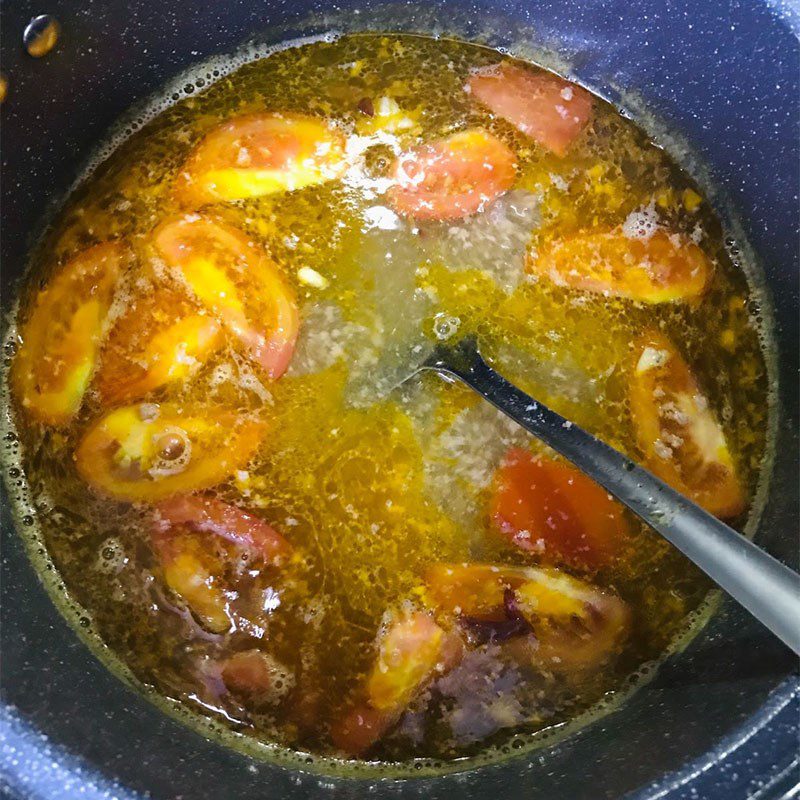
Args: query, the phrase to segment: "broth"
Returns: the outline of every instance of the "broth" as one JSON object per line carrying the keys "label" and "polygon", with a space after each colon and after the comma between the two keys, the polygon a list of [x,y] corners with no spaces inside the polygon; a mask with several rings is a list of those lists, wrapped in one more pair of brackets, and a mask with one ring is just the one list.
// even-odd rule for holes
{"label": "broth", "polygon": [[[716,512],[740,524],[754,490],[765,446],[767,380],[745,276],[725,251],[720,226],[698,187],[632,123],[595,97],[588,118],[559,140],[520,125],[492,96],[516,74],[546,75],[526,65],[497,70],[498,53],[462,42],[378,34],[349,36],[281,51],[242,67],[167,109],[124,142],[73,195],[39,247],[21,303],[17,364],[23,363],[37,303],[76,255],[103,241],[126,242],[102,318],[89,386],[72,413],[37,421],[23,390],[42,394],[42,380],[14,383],[26,471],[48,548],[68,590],[91,614],[93,628],[145,684],[259,739],[317,753],[394,760],[459,757],[569,719],[625,686],[631,673],[660,655],[707,593],[708,582],[670,545],[563,468],[547,451],[462,386],[428,375],[394,386],[433,342],[475,334],[487,359],[523,389],[635,459],[664,467],[689,448],[686,431],[698,433],[701,466],[723,449],[698,500],[721,503]],[[306,160],[329,159],[320,179],[305,162],[287,185],[259,196],[227,198],[177,191],[205,138],[229,119],[268,112],[328,122]],[[419,205],[417,174],[405,200],[396,190],[400,154],[477,128],[489,155],[511,153],[515,164],[505,184],[499,160],[477,208],[442,211],[436,193]],[[187,239],[172,252],[169,239],[178,224],[230,231],[246,275],[238,285],[246,319],[235,317],[223,294],[204,300],[200,266],[179,264]],[[664,287],[683,296],[636,298],[640,288],[577,274],[599,253],[632,269],[642,262],[687,265],[689,283],[711,266],[699,289]],[[202,354],[178,358],[169,380],[134,383],[153,364],[128,351],[181,312],[202,325]],[[118,461],[129,442],[115,434],[95,448],[89,435],[117,407],[132,408],[125,430],[153,425],[164,458],[144,474],[139,460]],[[287,371],[282,360],[290,345],[248,350],[253,331],[277,314],[275,293],[262,302],[255,296],[266,284],[294,299],[301,324]],[[648,444],[641,417],[673,365],[685,361],[695,380],[661,419],[660,438]],[[493,565],[502,571],[468,574],[485,589],[499,574],[501,603],[466,606],[454,581],[461,563]],[[558,83],[566,107],[585,98],[580,88]],[[220,475],[199,481],[191,470],[205,458]],[[103,286],[91,273],[83,291],[102,305]],[[223,444],[205,444],[202,424],[223,431]],[[675,471],[691,489],[694,464]],[[146,496],[160,480],[180,489]],[[71,324],[54,313],[52,337]],[[202,191],[226,192],[222,177]],[[185,581],[189,563],[197,580],[192,590]],[[53,308],[80,302],[73,292]],[[331,159],[341,140],[341,168]]]}

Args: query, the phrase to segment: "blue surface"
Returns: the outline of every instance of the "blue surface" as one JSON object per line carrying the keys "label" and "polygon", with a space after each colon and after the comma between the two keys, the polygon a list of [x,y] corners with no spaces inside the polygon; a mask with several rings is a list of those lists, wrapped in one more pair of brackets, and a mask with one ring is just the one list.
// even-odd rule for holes
{"label": "blue surface", "polygon": [[[515,45],[521,38],[562,53],[577,78],[627,107],[654,114],[650,132],[677,130],[698,156],[698,178],[719,191],[721,207],[731,200],[768,275],[783,347],[780,362],[784,409],[778,436],[789,465],[779,468],[760,541],[785,560],[796,560],[797,496],[798,187],[800,183],[800,146],[798,14],[795,6],[770,2],[655,0],[456,2],[438,3],[426,11],[441,29],[482,36],[490,19],[496,45]],[[318,780],[257,764],[188,733],[106,673],[65,625],[37,584],[6,516],[3,527],[3,711],[0,715],[0,769],[6,792],[26,799],[133,797],[121,784],[165,798],[177,797],[186,785],[186,799],[241,797],[365,796],[366,789],[333,781],[328,789]],[[52,0],[45,9],[21,3],[3,5],[2,62],[12,84],[3,108],[3,282],[5,299],[49,198],[65,190],[91,146],[129,105],[158,88],[164,77],[234,44],[275,22],[297,22],[311,12],[321,30],[331,3],[176,0],[157,8],[143,0],[74,3]],[[677,800],[773,800],[796,784],[798,706],[792,665],[755,624],[728,604],[708,631],[628,705],[623,722],[607,719],[593,732],[547,752],[547,763],[524,769],[489,768],[470,783],[454,779],[379,787],[386,795],[435,798],[503,796],[558,797],[576,757],[596,782],[568,795],[571,800],[619,796],[600,789],[648,774],[644,760],[657,761],[662,772],[626,796]],[[19,36],[31,13],[55,13],[65,34],[56,53],[36,63],[20,54]],[[416,29],[415,6],[399,4],[395,28]],[[341,3],[361,9],[365,28],[381,2]],[[618,755],[601,750],[607,738],[620,743]],[[652,743],[640,731],[649,725],[663,739]],[[682,748],[693,754],[682,764]]]}
{"label": "blue surface", "polygon": [[116,782],[108,780],[77,758],[72,757],[62,748],[49,742],[45,736],[35,730],[11,709],[0,707],[0,794],[13,800],[20,798],[31,798],[53,800],[137,800],[142,796],[130,792]]}
{"label": "blue surface", "polygon": [[[720,758],[692,763],[679,773],[668,776],[636,793],[637,798],[652,800],[734,800],[741,797],[750,800],[781,800],[800,784],[800,758],[794,752],[794,757],[779,764],[775,750],[776,741],[797,742],[800,701],[796,690],[789,695],[779,694],[764,706],[765,725],[729,736],[716,748]],[[0,708],[0,795],[16,800],[143,800],[141,795],[130,792],[117,782],[108,780],[86,764],[50,742],[12,711]]]}

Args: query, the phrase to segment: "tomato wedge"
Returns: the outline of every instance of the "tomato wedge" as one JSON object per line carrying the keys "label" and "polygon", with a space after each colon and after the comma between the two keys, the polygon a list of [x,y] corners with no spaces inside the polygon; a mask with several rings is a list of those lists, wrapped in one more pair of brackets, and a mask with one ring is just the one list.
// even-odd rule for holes
{"label": "tomato wedge", "polygon": [[116,322],[103,349],[96,379],[97,390],[103,405],[130,402],[166,385],[184,380],[202,364],[223,342],[221,325],[210,316],[198,313],[181,293],[161,287],[157,292],[136,299]]}
{"label": "tomato wedge", "polygon": [[161,527],[185,526],[197,532],[210,534],[227,540],[242,548],[252,556],[268,564],[279,564],[291,551],[291,547],[284,537],[262,519],[242,509],[210,496],[194,495],[178,495],[160,503],[157,507]]}
{"label": "tomato wedge", "polygon": [[565,673],[596,669],[617,652],[628,633],[630,625],[630,612],[627,605],[618,596],[551,568],[521,568],[483,564],[437,564],[429,569],[425,579],[430,602],[441,610],[461,616],[491,620],[504,620],[507,590],[513,591],[515,605],[532,626],[535,636],[509,640],[505,645],[518,657],[534,661],[551,670]]}
{"label": "tomato wedge", "polygon": [[408,611],[393,620],[380,632],[378,639],[378,656],[366,682],[364,699],[333,727],[332,735],[335,746],[351,755],[360,755],[379,739],[398,719],[404,710],[435,675],[453,667],[461,657],[463,646],[459,635],[446,631],[435,622],[430,614],[422,611]]}
{"label": "tomato wedge", "polygon": [[582,613],[585,601],[584,590],[590,589],[589,585],[552,568],[496,566],[485,564],[434,564],[426,574],[425,582],[434,605],[447,612],[471,616],[501,619],[504,615],[504,591],[508,588],[518,593],[518,600],[524,613],[565,618]]}
{"label": "tomato wedge", "polygon": [[120,500],[155,502],[179,493],[208,488],[223,481],[233,472],[247,463],[258,447],[265,432],[265,423],[217,407],[197,407],[186,413],[174,405],[148,403],[119,408],[102,417],[85,433],[75,453],[77,469],[83,479],[98,490]]}
{"label": "tomato wedge", "polygon": [[564,155],[591,118],[593,106],[593,98],[586,90],[551,73],[542,71],[538,72],[506,62],[474,71],[468,83],[468,90],[481,103],[539,144],[560,156]]}
{"label": "tomato wedge", "polygon": [[611,231],[578,233],[566,239],[554,241],[542,248],[536,257],[529,258],[528,267],[533,273],[547,278],[557,285],[605,295],[621,297],[652,304],[695,300],[703,294],[710,282],[713,272],[713,266],[703,251],[685,236],[658,231],[648,239],[628,238],[619,228]]}
{"label": "tomato wedge", "polygon": [[20,404],[32,417],[49,424],[64,425],[78,412],[93,374],[107,314],[112,301],[117,281],[130,255],[124,243],[114,241],[100,244],[73,256],[38,295],[31,315],[21,330],[22,343],[13,365],[11,379]]}
{"label": "tomato wedge", "polygon": [[377,659],[367,681],[367,694],[370,705],[381,712],[393,714],[405,709],[419,690],[439,667],[443,668],[450,663],[453,657],[453,644],[445,630],[438,625],[427,612],[415,611],[403,615],[388,625],[380,634]]}
{"label": "tomato wedge", "polygon": [[639,445],[651,470],[666,482],[716,516],[731,518],[745,509],[745,499],[725,436],[688,366],[672,343],[660,331],[650,330],[636,342],[634,367],[629,390],[630,406]]}
{"label": "tomato wedge", "polygon": [[166,585],[184,600],[204,628],[215,633],[224,633],[230,629],[232,622],[230,610],[219,577],[223,572],[223,566],[202,544],[197,538],[189,535],[166,534],[155,529],[152,539],[154,547],[158,555]]}
{"label": "tomato wedge", "polygon": [[575,568],[595,569],[612,561],[629,530],[620,505],[611,499],[604,489],[570,465],[541,456],[535,457],[527,450],[512,448],[495,476],[494,490],[490,503],[490,516],[493,526],[521,549],[540,555],[545,562],[566,564]]}
{"label": "tomato wedge", "polygon": [[346,169],[344,136],[340,131],[322,120],[306,116],[260,113],[233,118],[212,129],[195,148],[181,170],[176,181],[175,195],[182,204],[195,208],[208,203],[237,200],[294,190],[322,183],[340,177]]}
{"label": "tomato wedge", "polygon": [[261,366],[273,380],[284,374],[290,362],[299,330],[299,315],[294,296],[275,265],[263,250],[236,229],[196,214],[188,214],[159,225],[153,235],[153,244],[156,252],[167,268],[188,290],[192,296],[237,337],[253,361]]}
{"label": "tomato wedge", "polygon": [[480,211],[513,186],[516,175],[516,159],[514,153],[501,141],[484,130],[476,128],[464,131],[408,151],[397,159],[393,170],[394,183],[389,192],[390,200],[398,212],[422,220],[455,219]]}

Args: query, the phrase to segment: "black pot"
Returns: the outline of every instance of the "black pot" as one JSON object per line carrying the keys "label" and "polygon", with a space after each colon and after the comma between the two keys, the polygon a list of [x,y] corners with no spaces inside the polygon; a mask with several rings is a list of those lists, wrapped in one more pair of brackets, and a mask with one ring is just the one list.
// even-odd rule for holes
{"label": "black pot", "polygon": [[[731,235],[758,269],[753,281],[764,290],[761,312],[773,337],[778,393],[772,421],[778,447],[756,540],[784,561],[797,567],[798,363],[798,190],[800,178],[798,13],[774,0],[497,0],[445,0],[432,8],[365,2],[171,0],[160,6],[146,0],[53,0],[47,5],[3,4],[2,67],[11,84],[2,112],[2,273],[4,310],[10,306],[31,245],[52,203],[64,195],[94,146],[123,112],[195,61],[231,50],[256,32],[267,41],[335,29],[387,29],[452,34],[505,47],[557,67],[567,64],[573,76],[627,111],[682,162],[713,197]],[[360,778],[333,777],[255,759],[206,739],[166,715],[104,668],[61,616],[36,575],[4,501],[2,535],[2,706],[0,710],[0,781],[11,797],[85,797],[286,798],[322,795],[361,796],[560,798],[778,798],[797,782],[797,661],[753,619],[724,597],[709,623],[622,707],[575,733],[491,766],[433,777],[381,781],[375,771]],[[36,62],[21,51],[21,34],[31,15],[53,13],[64,27],[58,49]],[[8,493],[16,493],[15,479],[5,474]]]}

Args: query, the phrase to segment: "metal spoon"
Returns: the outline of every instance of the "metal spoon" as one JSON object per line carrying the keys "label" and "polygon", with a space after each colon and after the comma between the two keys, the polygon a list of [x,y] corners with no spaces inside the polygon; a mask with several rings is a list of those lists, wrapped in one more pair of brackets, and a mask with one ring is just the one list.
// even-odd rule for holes
{"label": "metal spoon", "polygon": [[521,391],[487,364],[479,353],[474,339],[466,338],[451,347],[440,344],[408,377],[426,369],[459,379],[528,431],[566,458],[603,487],[681,551],[796,653],[800,654],[800,576],[741,535],[622,454]]}

